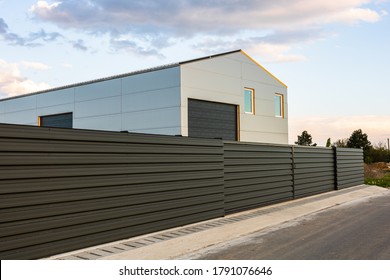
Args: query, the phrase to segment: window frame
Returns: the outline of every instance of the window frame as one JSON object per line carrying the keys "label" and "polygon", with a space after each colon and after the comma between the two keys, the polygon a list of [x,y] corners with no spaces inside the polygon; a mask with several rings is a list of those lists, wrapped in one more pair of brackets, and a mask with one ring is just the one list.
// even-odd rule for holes
{"label": "window frame", "polygon": [[275,105],[274,103],[275,109],[276,107],[276,97],[279,97],[279,101],[278,104],[279,102],[280,111],[280,115],[277,115],[276,113],[276,109],[274,113],[275,117],[279,118],[283,118],[285,117],[284,108],[284,95],[279,93],[275,93],[274,98]]}
{"label": "window frame", "polygon": [[[255,90],[253,88],[249,88],[245,87],[244,90],[244,113],[246,114],[250,114],[255,115]],[[246,91],[250,91],[251,93],[251,110],[250,112],[246,111],[246,102],[245,93]]]}

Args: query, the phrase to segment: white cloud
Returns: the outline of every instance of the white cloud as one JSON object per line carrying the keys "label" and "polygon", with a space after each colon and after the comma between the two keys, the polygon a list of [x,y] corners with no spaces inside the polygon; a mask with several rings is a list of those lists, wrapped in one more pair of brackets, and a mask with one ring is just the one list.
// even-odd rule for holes
{"label": "white cloud", "polygon": [[383,142],[388,138],[390,138],[390,115],[364,115],[360,116],[331,116],[323,117],[317,116],[295,117],[289,117],[289,133],[290,143],[294,143],[297,139],[297,135],[301,135],[302,131],[307,130],[312,135],[313,139],[318,145],[323,146],[326,144],[326,140],[330,137],[333,142],[338,141],[336,140],[350,137],[353,131],[360,129],[365,133],[367,133],[368,137],[372,144]]}
{"label": "white cloud", "polygon": [[377,12],[369,9],[357,8],[352,8],[348,10],[341,11],[338,13],[336,13],[328,18],[327,19],[328,21],[333,22],[343,22],[349,24],[355,24],[359,22],[359,21],[372,22],[378,22],[383,14],[383,11]]}
{"label": "white cloud", "polygon": [[31,7],[30,11],[36,13],[36,15],[42,18],[50,18],[50,14],[52,14],[55,9],[62,3],[60,2],[55,2],[51,4],[45,1],[39,1]]}
{"label": "white cloud", "polygon": [[47,65],[42,63],[36,62],[27,61],[23,61],[18,64],[20,65],[27,68],[38,70],[47,70],[51,68]]}
{"label": "white cloud", "polygon": [[7,24],[2,17],[0,19],[0,38],[6,42],[11,45],[19,46],[34,47],[40,46],[43,44],[40,42],[52,42],[58,39],[64,37],[60,33],[56,32],[47,32],[43,29],[36,32],[32,32],[27,36],[22,36],[18,34],[11,32]]}
{"label": "white cloud", "polygon": [[60,65],[64,68],[73,68],[73,65],[69,63],[63,63]]}
{"label": "white cloud", "polygon": [[280,29],[303,28],[323,23],[365,21],[372,22],[380,19],[380,13],[370,8],[361,8],[372,1],[366,0],[331,0],[327,1],[319,0],[301,0],[287,1],[283,0],[265,1],[248,0],[243,3],[239,1],[220,1],[216,0],[200,1],[193,1],[185,0],[179,2],[175,0],[155,1],[136,0],[132,1],[116,0],[69,0],[55,2],[39,1],[31,7],[30,12],[36,17],[69,27],[119,31],[128,30],[145,33],[157,33],[156,29],[188,36],[193,32],[234,33],[238,30],[247,29],[254,29],[275,28]]}
{"label": "white cloud", "polygon": [[[120,50],[148,50],[139,52],[143,55],[160,55],[161,49],[172,45],[173,41],[208,36],[217,36],[220,42],[218,48],[226,48],[227,44],[233,45],[241,39],[245,41],[252,40],[249,48],[253,48],[256,52],[265,53],[270,60],[277,61],[295,61],[305,59],[300,54],[291,54],[292,47],[300,43],[307,43],[318,39],[318,34],[326,35],[323,31],[328,24],[355,24],[361,22],[377,22],[385,13],[381,7],[372,5],[376,0],[310,0],[281,0],[265,1],[249,0],[245,1],[195,0],[164,0],[135,0],[131,1],[121,0],[68,0],[66,1],[39,1],[31,7],[30,14],[37,19],[52,22],[63,28],[70,28],[97,34],[108,33],[111,37],[111,47]],[[206,53],[217,47],[200,42]],[[244,34],[250,34],[258,40],[247,37],[240,37]],[[283,43],[272,41],[276,39],[290,41]],[[124,41],[120,39],[124,35],[131,39]],[[274,36],[261,36],[269,32]],[[238,47],[248,49],[245,44]],[[231,37],[235,38],[228,42]]]}
{"label": "white cloud", "polygon": [[276,44],[264,43],[262,44],[257,44],[247,49],[247,51],[252,54],[263,58],[265,62],[293,62],[302,61],[306,59],[303,55],[291,54],[287,54],[291,49],[290,45],[284,44]]}
{"label": "white cloud", "polygon": [[50,87],[48,84],[44,83],[35,82],[30,79],[23,77],[20,71],[20,66],[22,66],[41,70],[45,70],[46,66],[43,64],[35,62],[30,62],[24,61],[20,63],[9,63],[5,61],[0,59],[0,95],[3,97],[8,97],[15,96],[21,94],[33,92],[42,90],[46,89]]}

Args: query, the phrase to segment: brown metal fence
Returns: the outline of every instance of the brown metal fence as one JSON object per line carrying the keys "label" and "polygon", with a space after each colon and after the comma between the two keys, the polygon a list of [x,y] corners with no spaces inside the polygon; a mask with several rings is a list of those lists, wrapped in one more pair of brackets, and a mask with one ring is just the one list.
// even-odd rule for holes
{"label": "brown metal fence", "polygon": [[216,139],[197,139],[181,137],[49,128],[0,124],[0,259],[33,259],[182,225],[223,216],[229,213],[326,191],[363,184],[363,160],[362,151],[357,149],[334,149],[228,142]]}

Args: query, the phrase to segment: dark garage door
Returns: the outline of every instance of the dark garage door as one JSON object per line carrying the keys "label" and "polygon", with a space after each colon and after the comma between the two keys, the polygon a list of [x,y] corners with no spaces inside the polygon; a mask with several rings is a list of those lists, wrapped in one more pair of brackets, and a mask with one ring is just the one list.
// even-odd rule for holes
{"label": "dark garage door", "polygon": [[72,128],[73,126],[73,114],[71,113],[65,113],[63,114],[50,115],[44,116],[40,116],[40,126],[49,127],[68,128]]}
{"label": "dark garage door", "polygon": [[213,138],[221,138],[225,140],[237,140],[237,107],[236,105],[192,99],[188,99],[188,137]]}

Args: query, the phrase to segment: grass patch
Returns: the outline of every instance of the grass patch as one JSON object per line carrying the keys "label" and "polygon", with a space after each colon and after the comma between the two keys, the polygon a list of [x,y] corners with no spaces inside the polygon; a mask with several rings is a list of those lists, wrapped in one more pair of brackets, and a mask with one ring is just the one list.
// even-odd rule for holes
{"label": "grass patch", "polygon": [[383,163],[377,163],[375,164],[365,165],[365,184],[372,185],[380,186],[383,187],[390,188],[390,172],[388,167],[387,164]]}
{"label": "grass patch", "polygon": [[388,174],[388,175],[381,179],[371,178],[365,178],[365,184],[372,185],[380,186],[383,187],[390,188],[390,174]]}

